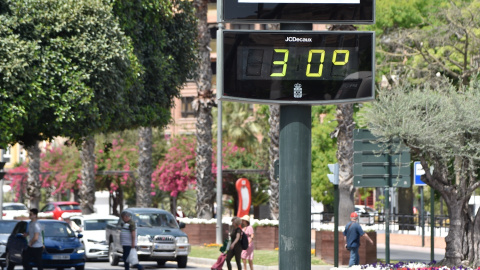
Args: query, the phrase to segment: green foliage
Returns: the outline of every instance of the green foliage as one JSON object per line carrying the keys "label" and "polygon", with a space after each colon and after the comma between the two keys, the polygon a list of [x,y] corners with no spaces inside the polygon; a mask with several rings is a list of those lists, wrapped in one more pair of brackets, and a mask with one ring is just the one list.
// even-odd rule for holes
{"label": "green foliage", "polygon": [[129,108],[128,117],[132,119],[130,124],[135,126],[153,126],[162,127],[168,124],[170,120],[170,113],[169,108],[173,106],[173,98],[179,96],[179,88],[183,86],[187,79],[193,77],[192,73],[196,66],[195,56],[196,46],[196,20],[192,3],[184,0],[144,0],[140,1],[120,0],[115,0],[113,7],[114,12],[120,20],[120,24],[126,35],[130,37],[133,45],[133,52],[142,66],[141,84],[132,83],[132,95]]}
{"label": "green foliage", "polygon": [[[2,110],[1,127],[15,121],[12,127],[5,130],[6,136],[0,136],[1,144],[20,142],[31,146],[35,141],[49,139],[59,135],[76,138],[107,128],[112,115],[107,113],[116,111],[124,104],[125,84],[124,78],[132,76],[128,54],[128,42],[112,14],[112,8],[102,0],[40,0],[24,1],[2,0],[0,6],[4,9],[0,18],[0,55],[4,60],[0,69],[0,106],[11,106],[10,110]],[[17,48],[12,50],[14,43]]]}
{"label": "green foliage", "polygon": [[336,106],[332,105],[326,106],[316,106],[312,107],[312,192],[312,196],[315,200],[324,204],[329,204],[333,202],[333,186],[329,181],[327,175],[331,173],[328,168],[328,164],[336,163],[336,153],[337,149],[336,144],[336,139],[331,137],[331,133],[335,130],[337,123],[335,120],[335,115]]}

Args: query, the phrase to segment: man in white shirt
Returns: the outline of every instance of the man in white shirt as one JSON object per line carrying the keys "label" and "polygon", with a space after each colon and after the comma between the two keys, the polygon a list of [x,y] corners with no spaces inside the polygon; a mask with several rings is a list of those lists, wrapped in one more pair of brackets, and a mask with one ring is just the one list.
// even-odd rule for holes
{"label": "man in white shirt", "polygon": [[38,221],[38,209],[34,208],[30,210],[29,216],[31,220],[28,227],[28,232],[24,233],[25,236],[28,236],[28,246],[26,250],[24,250],[22,263],[23,265],[23,269],[28,270],[32,270],[31,262],[35,262],[38,270],[43,270],[42,261],[42,255],[44,247],[42,233],[41,228],[37,221]]}

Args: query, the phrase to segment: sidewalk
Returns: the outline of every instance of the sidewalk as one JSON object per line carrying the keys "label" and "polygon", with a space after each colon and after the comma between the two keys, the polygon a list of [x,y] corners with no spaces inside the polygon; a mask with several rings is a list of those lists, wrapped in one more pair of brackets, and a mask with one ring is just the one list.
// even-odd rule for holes
{"label": "sidewalk", "polygon": [[[205,267],[209,268],[217,261],[214,259],[199,258],[193,257],[188,257],[188,262],[189,266],[190,264],[194,265],[198,267]],[[254,269],[257,270],[278,270],[280,266],[272,266],[254,265]],[[311,268],[313,270],[329,270],[334,267],[332,266],[334,265],[312,265]],[[237,269],[234,257],[232,260],[232,269]],[[225,269],[227,268],[225,263],[223,267]],[[242,263],[242,268],[243,268],[243,264]],[[248,265],[248,269],[250,269]]]}

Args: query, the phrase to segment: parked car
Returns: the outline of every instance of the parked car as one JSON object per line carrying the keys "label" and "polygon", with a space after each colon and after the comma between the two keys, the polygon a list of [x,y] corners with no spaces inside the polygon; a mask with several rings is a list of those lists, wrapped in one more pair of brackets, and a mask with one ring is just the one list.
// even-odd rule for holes
{"label": "parked car", "polygon": [[71,201],[63,201],[59,202],[50,202],[45,205],[40,211],[42,213],[53,213],[53,219],[60,220],[62,220],[61,217],[63,213],[67,212],[72,213],[77,212],[75,213],[79,213],[83,212],[81,211],[79,203]]}
{"label": "parked car", "polygon": [[[67,223],[63,221],[53,220],[38,220],[44,239],[44,244],[45,248],[42,255],[42,261],[44,268],[55,268],[60,269],[73,267],[77,270],[84,270],[85,266],[84,246],[80,243],[81,233],[77,236]],[[27,240],[22,233],[27,232],[30,221],[19,221],[14,228],[8,239],[6,249],[6,262],[7,270],[13,270],[15,265],[22,265],[22,252],[27,246]]]}
{"label": "parked car", "polygon": [[0,267],[3,269],[5,262],[6,253],[5,252],[8,238],[13,230],[15,226],[19,221],[17,220],[0,220]]}
{"label": "parked car", "polygon": [[[189,254],[191,249],[188,240],[188,236],[180,229],[186,226],[182,223],[178,225],[175,218],[170,212],[155,208],[129,208],[123,211],[125,211],[131,214],[133,220],[137,225],[137,235],[138,257],[139,261],[156,261],[158,266],[163,266],[168,261],[176,261],[178,268],[186,268]],[[109,260],[111,265],[118,265],[123,251],[120,241],[120,235],[123,223],[121,218],[116,225],[108,224],[106,230],[106,238],[109,244]]]}
{"label": "parked car", "polygon": [[91,215],[85,215],[71,216],[70,219],[79,227],[83,237],[81,241],[85,248],[85,255],[87,259],[103,259],[108,260],[108,244],[106,240],[106,233],[105,231],[107,224],[117,224],[119,219],[117,216],[109,215],[103,215],[93,214]]}
{"label": "parked car", "polygon": [[378,216],[378,211],[377,211],[370,207],[363,205],[355,205],[355,211],[359,216],[359,223],[370,225],[374,224],[375,222],[375,216]]}
{"label": "parked car", "polygon": [[24,204],[20,203],[5,203],[5,201],[2,205],[2,219],[7,220],[11,220],[18,216],[23,216],[28,217],[29,213],[29,210]]}

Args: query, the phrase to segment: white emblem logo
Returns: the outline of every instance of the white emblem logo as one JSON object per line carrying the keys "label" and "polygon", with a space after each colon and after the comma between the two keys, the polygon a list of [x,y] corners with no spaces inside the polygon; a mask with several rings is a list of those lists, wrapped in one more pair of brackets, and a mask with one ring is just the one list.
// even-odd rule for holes
{"label": "white emblem logo", "polygon": [[300,83],[296,83],[294,86],[294,98],[302,98],[302,85]]}

